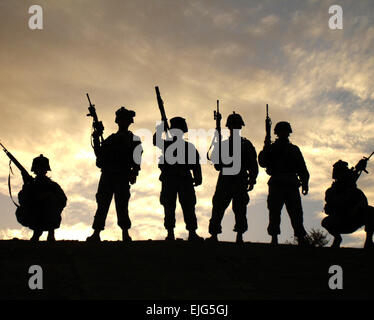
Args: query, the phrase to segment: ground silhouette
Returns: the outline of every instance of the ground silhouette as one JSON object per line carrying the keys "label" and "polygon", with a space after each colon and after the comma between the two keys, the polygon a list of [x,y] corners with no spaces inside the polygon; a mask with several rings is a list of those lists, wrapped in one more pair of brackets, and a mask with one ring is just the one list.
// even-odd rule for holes
{"label": "ground silhouette", "polygon": [[[254,243],[246,243],[239,245],[230,242],[221,242],[215,245],[192,243],[185,241],[134,241],[128,245],[118,241],[104,241],[100,243],[91,243],[75,241],[65,241],[32,243],[24,240],[0,240],[0,255],[1,299],[107,299],[142,300],[191,300],[208,299],[219,300],[288,299],[371,299],[374,286],[374,256],[373,251],[355,248],[302,248],[292,245],[280,245],[274,248],[268,244]],[[327,282],[331,276],[328,272],[330,265],[340,265],[343,269],[343,290],[330,290]],[[40,265],[43,270],[43,290],[30,290],[27,283],[32,275],[28,273],[30,265]]]}

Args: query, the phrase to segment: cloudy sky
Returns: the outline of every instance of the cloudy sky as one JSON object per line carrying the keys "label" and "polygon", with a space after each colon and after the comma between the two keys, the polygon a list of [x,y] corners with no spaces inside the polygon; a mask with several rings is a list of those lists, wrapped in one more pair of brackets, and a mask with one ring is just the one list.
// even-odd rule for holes
{"label": "cloudy sky", "polygon": [[[48,157],[52,168],[51,177],[61,185],[69,199],[56,238],[84,240],[92,231],[91,226],[96,208],[95,195],[100,174],[90,144],[91,119],[86,116],[88,104],[85,94],[89,94],[105,127],[105,137],[115,131],[114,112],[123,105],[135,110],[137,115],[131,130],[142,134],[153,131],[159,116],[154,87],[159,85],[169,119],[176,115],[186,117],[190,128],[208,130],[214,128],[213,111],[218,98],[224,119],[234,110],[242,115],[246,124],[241,134],[251,140],[258,152],[262,149],[265,133],[264,126],[265,106],[268,102],[273,123],[283,120],[290,121],[294,132],[290,139],[301,148],[311,175],[309,194],[303,198],[305,228],[319,228],[323,215],[324,191],[330,186],[332,164],[341,158],[353,165],[363,156],[374,150],[374,55],[374,5],[371,0],[352,1],[308,1],[274,0],[270,1],[228,0],[146,0],[116,1],[92,0],[36,1],[43,8],[43,30],[31,30],[28,26],[30,1],[1,0],[0,5],[0,139],[28,170],[33,158],[41,153]],[[130,234],[135,240],[164,238],[166,233],[163,227],[163,209],[159,203],[160,182],[155,149],[144,136],[145,161],[137,183],[131,188],[130,214],[133,224]],[[245,241],[268,242],[267,228],[268,216],[266,205],[268,176],[262,168],[247,211],[249,226]],[[29,238],[32,232],[17,223],[7,187],[8,159],[4,153],[0,157],[0,238]],[[206,238],[217,173],[211,165],[203,164],[203,185],[197,188],[198,233]],[[108,240],[121,239],[113,204],[101,239]],[[343,10],[343,30],[329,30],[329,6],[339,4]],[[235,241],[233,214],[230,207],[224,216],[221,240]],[[358,181],[372,205],[374,200],[374,183],[371,175],[364,175]],[[288,216],[283,210],[280,242],[291,241],[293,235]],[[362,230],[344,237],[344,246],[362,246],[364,234]],[[177,237],[187,237],[179,205],[176,231]],[[16,195],[23,183],[16,168],[12,181],[13,191]],[[200,155],[205,158],[205,141],[199,141]],[[374,171],[374,165],[369,163],[368,172]]]}

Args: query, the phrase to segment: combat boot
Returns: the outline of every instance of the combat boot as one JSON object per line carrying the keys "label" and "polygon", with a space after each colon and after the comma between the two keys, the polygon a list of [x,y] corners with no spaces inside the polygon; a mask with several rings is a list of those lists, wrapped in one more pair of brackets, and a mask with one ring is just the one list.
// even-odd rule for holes
{"label": "combat boot", "polygon": [[166,238],[165,239],[165,240],[170,241],[174,241],[175,239],[174,231],[175,230],[171,229],[167,231],[169,232],[168,233]]}
{"label": "combat boot", "polygon": [[34,230],[33,236],[30,239],[31,242],[38,242],[40,237],[41,236],[43,232],[39,230]]}
{"label": "combat boot", "polygon": [[297,237],[298,245],[300,247],[307,247],[311,246],[309,242],[305,236],[300,236],[302,237]]}
{"label": "combat boot", "polygon": [[276,246],[278,246],[278,236],[276,235],[274,235],[272,236],[271,245]]}
{"label": "combat boot", "polygon": [[132,238],[130,236],[128,232],[128,230],[122,230],[122,240],[125,244],[126,243],[132,242]]}
{"label": "combat boot", "polygon": [[94,230],[94,232],[91,236],[87,237],[86,242],[97,243],[99,243],[101,240],[100,235],[100,231],[96,230]]}
{"label": "combat boot", "polygon": [[212,234],[211,237],[207,238],[205,241],[209,243],[216,243],[220,242],[218,240],[217,234]]}
{"label": "combat boot", "polygon": [[244,243],[243,238],[243,234],[239,232],[238,231],[236,238],[236,243],[238,244],[242,244]]}
{"label": "combat boot", "polygon": [[190,231],[189,234],[188,241],[193,242],[201,242],[205,240],[201,237],[197,235],[195,231]]}
{"label": "combat boot", "polygon": [[55,242],[55,239],[54,230],[50,230],[49,232],[48,230],[47,242]]}
{"label": "combat boot", "polygon": [[333,248],[340,248],[340,245],[342,241],[342,237],[340,235],[336,235],[335,237],[334,235],[334,240],[331,246]]}
{"label": "combat boot", "polygon": [[365,243],[364,246],[365,249],[370,249],[374,248],[374,244],[372,239],[373,235],[373,232],[367,232],[366,237]]}

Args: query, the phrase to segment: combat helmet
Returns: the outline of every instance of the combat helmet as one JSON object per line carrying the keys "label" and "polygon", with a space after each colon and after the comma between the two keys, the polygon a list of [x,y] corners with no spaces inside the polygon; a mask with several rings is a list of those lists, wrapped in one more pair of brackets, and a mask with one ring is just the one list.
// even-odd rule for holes
{"label": "combat helmet", "polygon": [[130,120],[130,123],[132,123],[134,122],[133,119],[134,118],[136,114],[135,111],[129,110],[122,106],[122,107],[117,110],[115,114],[116,114],[115,121],[117,124],[120,118],[121,119],[126,119]]}
{"label": "combat helmet", "polygon": [[348,163],[344,161],[340,160],[333,165],[333,167],[332,178],[335,180],[345,178],[349,172]]}
{"label": "combat helmet", "polygon": [[187,126],[186,119],[182,117],[174,117],[170,119],[170,129],[180,129],[184,133],[188,132],[188,128]]}
{"label": "combat helmet", "polygon": [[233,113],[228,116],[226,123],[226,127],[230,128],[231,127],[235,124],[238,124],[242,126],[245,126],[245,124],[241,116],[233,111]]}
{"label": "combat helmet", "polygon": [[49,163],[49,159],[43,156],[43,154],[42,154],[38,157],[34,158],[32,164],[31,171],[35,173],[37,169],[43,169],[47,171],[51,171]]}
{"label": "combat helmet", "polygon": [[288,133],[292,133],[292,129],[290,123],[285,121],[281,121],[277,123],[274,128],[274,133],[277,134],[281,131],[288,131]]}

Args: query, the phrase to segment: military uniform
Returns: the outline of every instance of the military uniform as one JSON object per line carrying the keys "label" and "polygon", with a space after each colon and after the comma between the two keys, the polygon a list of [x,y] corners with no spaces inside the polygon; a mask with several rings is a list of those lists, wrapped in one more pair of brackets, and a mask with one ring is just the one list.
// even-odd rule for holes
{"label": "military uniform", "polygon": [[28,227],[34,231],[31,241],[38,241],[44,231],[48,231],[47,241],[55,241],[54,234],[54,230],[60,227],[61,219],[61,214],[67,203],[67,198],[59,185],[46,176],[47,171],[50,171],[49,160],[41,154],[40,156],[33,159],[31,171],[35,173],[35,178],[26,179],[22,189],[18,195],[20,205],[17,207],[16,214],[17,221],[24,226]]}
{"label": "military uniform", "polygon": [[[232,200],[232,207],[235,217],[235,224],[234,231],[240,233],[244,233],[248,228],[246,213],[249,201],[248,186],[255,184],[258,173],[257,154],[255,149],[251,142],[245,138],[241,137],[240,136],[241,146],[240,173],[233,175],[223,175],[222,170],[224,166],[229,167],[232,165],[224,165],[216,163],[215,168],[220,171],[216,187],[215,193],[212,200],[213,205],[212,212],[212,216],[209,223],[209,233],[213,235],[221,234],[222,230],[221,224],[225,211]],[[230,136],[230,138],[222,142],[221,146],[222,150],[235,150],[232,148],[233,140]],[[217,143],[212,151],[212,159],[217,159]]]}
{"label": "military uniform", "polygon": [[[93,229],[98,230],[103,230],[105,226],[105,222],[113,196],[114,195],[118,224],[121,229],[126,230],[130,229],[131,225],[128,210],[128,204],[130,197],[130,176],[133,175],[137,176],[140,169],[141,142],[139,137],[133,135],[131,131],[125,132],[118,132],[109,136],[103,143],[100,148],[96,151],[98,167],[100,167],[102,171],[96,196],[97,205],[98,205],[93,224]],[[138,159],[134,159],[134,154],[138,154]]]}
{"label": "military uniform", "polygon": [[[161,149],[162,155],[160,159],[159,166],[161,173],[159,178],[162,184],[160,196],[160,202],[164,209],[164,228],[169,231],[170,236],[174,231],[176,220],[175,215],[177,196],[183,211],[184,221],[186,225],[186,229],[190,232],[190,236],[194,235],[198,227],[196,215],[195,211],[196,197],[194,186],[202,184],[202,178],[200,161],[200,157],[198,152],[194,145],[184,140],[182,136],[173,136],[172,139],[161,139],[161,133],[155,133],[154,140],[154,145]],[[170,120],[171,124],[171,129],[179,129],[186,133],[188,129],[184,119],[180,117],[175,117]],[[160,136],[156,139],[157,134]],[[169,153],[171,157],[167,157]],[[177,153],[183,151],[178,155]]]}
{"label": "military uniform", "polygon": [[365,231],[372,234],[374,229],[374,208],[368,205],[368,201],[364,193],[357,187],[356,182],[358,176],[354,170],[349,170],[346,162],[338,161],[334,166],[333,176],[335,180],[325,193],[325,202],[324,211],[328,216],[323,219],[321,225],[331,234],[339,237],[340,234],[348,234],[354,232],[363,226],[365,226]]}
{"label": "military uniform", "polygon": [[97,205],[97,209],[92,227],[94,231],[93,235],[87,238],[87,241],[100,241],[100,233],[105,227],[105,223],[112,199],[114,197],[117,215],[117,223],[122,230],[123,241],[131,241],[128,231],[131,226],[131,221],[129,217],[128,206],[130,195],[130,184],[135,183],[140,167],[141,162],[142,148],[140,138],[134,135],[128,128],[133,121],[135,115],[134,111],[122,107],[116,111],[115,121],[119,128],[117,133],[112,134],[100,143],[98,133],[93,133],[93,145],[96,158],[96,164],[101,170],[101,175],[96,196]]}
{"label": "military uniform", "polygon": [[67,199],[61,187],[47,176],[38,176],[31,181],[25,184],[20,192],[19,191],[18,197],[20,205],[16,211],[16,216],[19,223],[33,230],[44,231],[49,231],[60,227],[61,219],[61,214],[66,205]]}
{"label": "military uniform", "polygon": [[268,234],[272,236],[276,236],[280,233],[281,211],[285,203],[291,222],[295,236],[302,239],[306,234],[303,224],[303,213],[299,188],[301,184],[307,190],[309,178],[309,174],[304,159],[300,150],[297,146],[290,143],[288,139],[277,139],[276,141],[262,150],[259,155],[259,162],[260,166],[266,168],[267,173],[272,177],[268,180],[269,190],[267,204],[269,211],[269,217]]}

